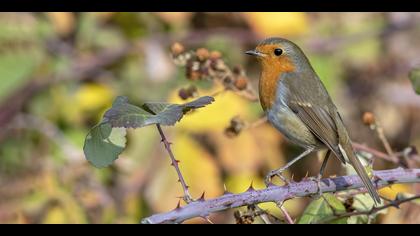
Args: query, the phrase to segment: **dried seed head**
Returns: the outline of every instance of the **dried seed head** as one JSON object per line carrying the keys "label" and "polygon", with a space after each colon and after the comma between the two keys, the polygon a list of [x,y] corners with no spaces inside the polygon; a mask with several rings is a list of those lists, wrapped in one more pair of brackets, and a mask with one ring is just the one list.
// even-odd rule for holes
{"label": "dried seed head", "polygon": [[211,51],[210,55],[210,59],[212,60],[216,60],[221,58],[222,54],[218,51]]}
{"label": "dried seed head", "polygon": [[200,79],[201,75],[199,71],[198,72],[199,66],[198,62],[189,60],[186,66],[186,75],[187,79],[195,81],[196,80]]}
{"label": "dried seed head", "polygon": [[191,85],[187,88],[181,88],[178,92],[179,97],[184,100],[188,99],[189,98],[196,97],[198,95],[197,88],[196,86],[192,85]]}
{"label": "dried seed head", "polygon": [[204,61],[208,59],[210,55],[209,51],[205,48],[200,48],[196,50],[196,53],[197,57],[200,61]]}
{"label": "dried seed head", "polygon": [[245,123],[241,118],[236,116],[237,117],[232,118],[230,122],[230,126],[225,129],[225,135],[230,138],[237,137],[244,128],[245,127]]}
{"label": "dried seed head", "polygon": [[248,80],[247,78],[243,76],[239,76],[235,81],[234,84],[235,88],[237,88],[239,90],[243,90],[247,88],[248,84]]}
{"label": "dried seed head", "polygon": [[222,81],[223,85],[226,90],[235,90],[235,84],[234,86],[235,79],[228,75],[224,77]]}
{"label": "dried seed head", "polygon": [[363,115],[363,118],[362,119],[364,124],[369,126],[375,124],[375,117],[373,113],[369,112],[365,112]]}
{"label": "dried seed head", "polygon": [[231,127],[227,127],[229,128],[226,128],[224,132],[225,134],[228,138],[233,138],[237,136],[239,134]]}
{"label": "dried seed head", "polygon": [[178,93],[179,97],[184,100],[188,99],[190,96],[189,91],[188,93],[187,89],[183,88],[181,88]]}
{"label": "dried seed head", "polygon": [[193,81],[199,80],[201,76],[200,77],[200,73],[196,71],[192,71],[187,77],[189,79]]}
{"label": "dried seed head", "polygon": [[171,49],[171,53],[175,56],[176,56],[184,52],[185,49],[183,45],[177,42],[176,41],[173,45],[172,43]]}

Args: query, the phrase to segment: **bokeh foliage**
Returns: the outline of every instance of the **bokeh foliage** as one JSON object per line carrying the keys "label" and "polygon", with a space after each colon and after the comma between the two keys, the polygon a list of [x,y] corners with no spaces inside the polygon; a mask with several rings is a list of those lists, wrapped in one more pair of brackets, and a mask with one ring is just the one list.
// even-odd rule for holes
{"label": "bokeh foliage", "polygon": [[[420,42],[420,15],[416,13],[108,13],[4,13],[0,15],[0,222],[25,223],[137,223],[141,217],[174,209],[182,190],[155,128],[150,126],[137,130],[127,129],[126,149],[109,168],[96,169],[86,161],[83,151],[84,139],[90,128],[99,122],[117,96],[127,96],[132,103],[163,102],[183,104],[196,98],[184,100],[179,97],[179,89],[195,85],[199,96],[217,94],[212,105],[188,114],[174,127],[163,128],[173,144],[173,148],[193,197],[199,197],[205,190],[207,198],[222,195],[225,186],[231,192],[245,191],[253,181],[255,188],[263,188],[263,177],[268,171],[284,164],[302,150],[288,142],[268,123],[246,130],[235,137],[228,137],[224,131],[234,116],[251,123],[263,115],[260,105],[230,91],[219,93],[223,86],[207,81],[187,80],[185,68],[177,67],[170,55],[170,47],[175,42],[180,42],[188,49],[206,48],[220,52],[228,66],[243,65],[253,87],[257,88],[259,66],[253,58],[246,57],[243,52],[252,48],[264,37],[279,36],[290,38],[303,48],[342,113],[353,139],[381,150],[381,144],[360,120],[364,111],[373,111],[380,121],[393,148],[398,151],[409,145],[420,147],[420,102],[409,79],[410,75],[414,86],[418,87],[417,72],[410,73],[411,69],[419,66]],[[389,210],[376,219],[381,223],[418,223],[419,206],[406,204],[400,211]],[[303,160],[287,173],[297,179],[317,173],[320,163],[314,155]],[[294,199],[284,204],[295,219],[300,217],[311,199]],[[418,193],[418,185],[396,185],[380,191],[382,195],[392,198],[399,192]],[[233,210],[212,216],[213,222],[234,223]],[[337,162],[333,161],[328,166],[326,175],[338,175],[347,173]],[[260,206],[276,215],[282,216],[275,205],[267,203]],[[375,169],[394,167],[390,163],[375,161]],[[323,209],[323,199],[311,203],[313,209]],[[200,218],[188,223],[203,222]]]}

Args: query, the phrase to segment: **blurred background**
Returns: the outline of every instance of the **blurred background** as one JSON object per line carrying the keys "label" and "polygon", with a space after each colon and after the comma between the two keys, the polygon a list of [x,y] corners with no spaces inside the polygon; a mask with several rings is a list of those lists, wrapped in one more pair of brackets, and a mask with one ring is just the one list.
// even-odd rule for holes
{"label": "blurred background", "polygon": [[[135,104],[151,101],[184,102],[182,91],[194,88],[192,96],[215,95],[215,103],[190,114],[174,127],[163,127],[170,141],[193,197],[198,198],[204,190],[206,198],[220,196],[225,190],[236,193],[245,191],[252,181],[255,188],[263,188],[263,178],[269,170],[282,166],[302,150],[289,142],[269,124],[258,122],[263,113],[258,101],[235,91],[223,91],[223,86],[212,81],[196,79],[183,67],[176,66],[173,55],[175,41],[185,50],[204,48],[222,58],[228,67],[237,68],[247,79],[247,88],[256,95],[260,68],[255,59],[244,55],[244,51],[254,48],[258,42],[266,37],[277,36],[285,37],[297,43],[306,53],[339,108],[354,141],[385,152],[377,134],[362,122],[363,112],[372,112],[383,128],[393,150],[398,152],[409,146],[420,147],[420,97],[415,94],[408,78],[409,71],[420,64],[420,13],[111,13],[0,13],[0,223],[138,223],[141,218],[175,208],[182,190],[154,126],[129,131],[127,148],[116,162],[108,168],[97,169],[86,161],[82,149],[85,135],[101,118],[116,96],[125,95]],[[391,209],[379,217],[379,223],[419,223],[420,207],[414,203],[407,203],[399,210]],[[299,180],[307,174],[317,175],[321,160],[314,154],[292,167],[287,175]],[[289,200],[285,205],[293,217],[299,217],[311,198]],[[413,185],[395,185],[380,192],[391,199],[399,192],[419,193]],[[232,210],[212,215],[211,220],[216,223],[235,223]],[[337,161],[331,159],[325,175],[343,175],[346,171]],[[249,127],[239,132],[229,132],[232,118]],[[395,168],[396,164],[376,159],[374,169]],[[260,205],[275,215],[282,216],[273,203]],[[192,219],[188,223],[202,223],[203,219]]]}

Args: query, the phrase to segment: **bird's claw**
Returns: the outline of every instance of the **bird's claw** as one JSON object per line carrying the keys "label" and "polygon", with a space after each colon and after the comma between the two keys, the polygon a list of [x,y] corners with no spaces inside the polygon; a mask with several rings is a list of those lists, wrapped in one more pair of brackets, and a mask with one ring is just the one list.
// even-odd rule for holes
{"label": "bird's claw", "polygon": [[318,177],[309,177],[308,179],[312,181],[316,182],[317,186],[318,189],[316,194],[313,194],[313,197],[314,195],[315,199],[317,199],[321,197],[323,193],[321,187],[321,180],[322,176],[320,175],[316,176]]}
{"label": "bird's claw", "polygon": [[283,171],[281,170],[271,170],[266,176],[264,181],[266,186],[268,187],[272,182],[272,178],[276,176],[278,176],[285,184],[286,185],[290,184],[290,183],[282,174]]}

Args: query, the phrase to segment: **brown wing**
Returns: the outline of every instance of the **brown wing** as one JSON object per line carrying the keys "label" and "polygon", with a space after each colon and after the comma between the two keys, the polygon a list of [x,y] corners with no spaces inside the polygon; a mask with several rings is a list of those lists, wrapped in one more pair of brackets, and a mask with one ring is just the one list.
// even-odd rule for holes
{"label": "brown wing", "polygon": [[288,106],[293,110],[302,121],[316,137],[324,143],[329,149],[333,151],[338,158],[345,164],[345,158],[341,154],[338,148],[339,141],[336,124],[330,114],[330,111],[318,105],[311,104],[310,102],[305,101],[299,97],[295,94],[289,102]]}

